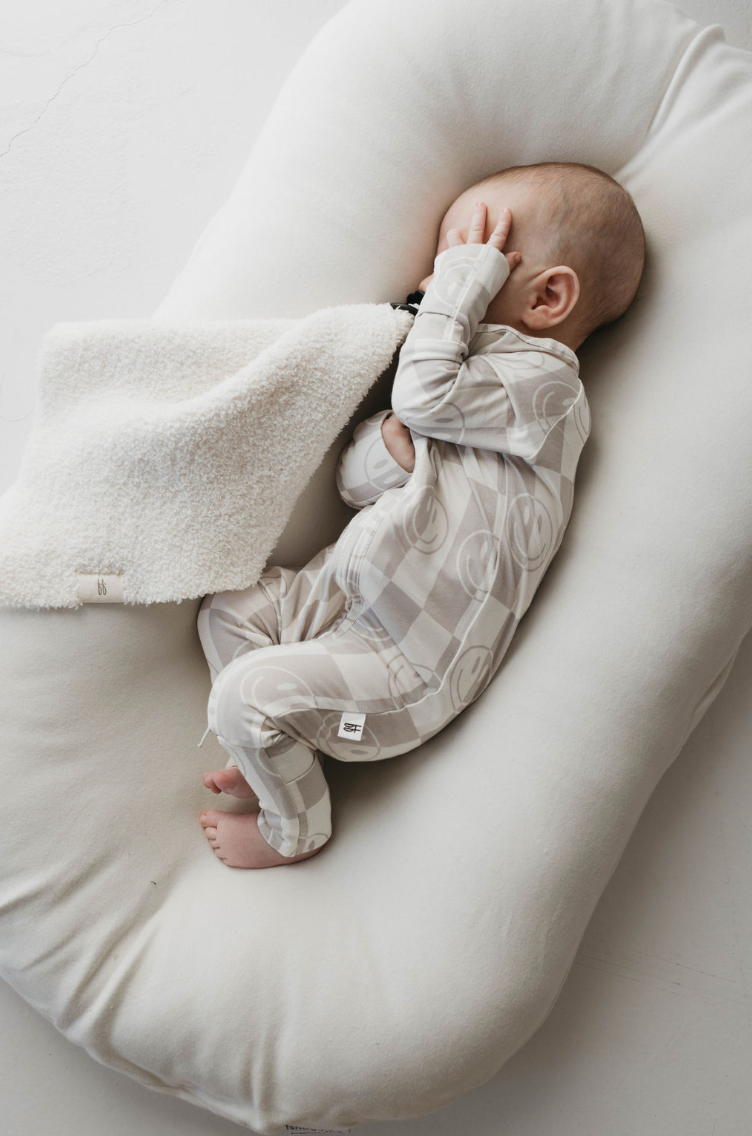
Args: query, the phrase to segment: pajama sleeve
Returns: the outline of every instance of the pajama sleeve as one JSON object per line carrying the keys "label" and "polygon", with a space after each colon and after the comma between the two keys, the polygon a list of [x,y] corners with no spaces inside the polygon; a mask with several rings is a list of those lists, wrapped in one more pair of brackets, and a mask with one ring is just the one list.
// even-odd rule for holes
{"label": "pajama sleeve", "polygon": [[358,424],[351,440],[341,453],[338,460],[335,477],[338,490],[345,503],[357,510],[375,502],[386,490],[404,485],[411,476],[410,472],[399,465],[387,450],[381,430],[381,422],[391,412],[387,409],[378,412]]}
{"label": "pajama sleeve", "polygon": [[455,443],[515,455],[532,462],[552,429],[571,409],[583,389],[575,367],[554,354],[532,344],[521,347],[519,338],[510,349],[469,355],[469,345],[491,301],[507,280],[511,270],[504,254],[489,244],[464,244],[446,248],[435,258],[433,279],[429,283],[412,326],[402,346],[392,392],[392,406],[397,417],[416,433]]}

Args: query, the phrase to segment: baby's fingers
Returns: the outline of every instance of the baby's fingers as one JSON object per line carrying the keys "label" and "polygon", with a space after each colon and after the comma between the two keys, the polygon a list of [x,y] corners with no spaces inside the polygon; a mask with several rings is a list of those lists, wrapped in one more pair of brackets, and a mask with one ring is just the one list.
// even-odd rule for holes
{"label": "baby's fingers", "polygon": [[483,243],[486,221],[487,207],[483,201],[477,201],[475,205],[471,218],[468,235],[467,243]]}
{"label": "baby's fingers", "polygon": [[451,247],[462,244],[482,243],[486,224],[486,204],[479,200],[475,205],[471,218],[468,233],[467,242],[464,241],[459,230],[453,228],[447,231],[447,244]]}
{"label": "baby's fingers", "polygon": [[488,243],[494,246],[498,251],[502,251],[506,242],[511,227],[512,219],[511,212],[508,207],[504,207],[500,213],[496,226],[490,236]]}

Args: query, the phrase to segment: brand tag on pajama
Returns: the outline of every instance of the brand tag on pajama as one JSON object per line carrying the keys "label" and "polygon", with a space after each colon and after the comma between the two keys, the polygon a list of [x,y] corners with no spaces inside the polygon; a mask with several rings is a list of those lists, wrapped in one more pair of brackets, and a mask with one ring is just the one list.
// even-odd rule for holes
{"label": "brand tag on pajama", "polygon": [[338,733],[338,737],[350,738],[356,740],[360,740],[363,731],[366,715],[361,713],[343,712],[340,723]]}

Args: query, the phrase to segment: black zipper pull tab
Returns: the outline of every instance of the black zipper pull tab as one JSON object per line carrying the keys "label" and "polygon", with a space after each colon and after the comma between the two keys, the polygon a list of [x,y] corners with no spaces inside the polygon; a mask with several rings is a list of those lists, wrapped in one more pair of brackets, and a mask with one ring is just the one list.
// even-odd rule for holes
{"label": "black zipper pull tab", "polygon": [[395,309],[410,311],[413,315],[417,315],[417,311],[424,296],[425,292],[421,290],[416,290],[409,294],[405,303],[391,302],[391,306]]}

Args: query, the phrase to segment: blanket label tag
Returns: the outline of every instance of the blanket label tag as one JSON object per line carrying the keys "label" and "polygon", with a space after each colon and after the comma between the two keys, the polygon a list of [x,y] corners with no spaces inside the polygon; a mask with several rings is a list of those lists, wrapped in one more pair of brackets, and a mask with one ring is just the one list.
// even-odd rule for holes
{"label": "blanket label tag", "polygon": [[78,574],[77,592],[79,600],[83,603],[124,603],[123,580],[122,575],[104,574]]}
{"label": "blanket label tag", "polygon": [[339,726],[338,737],[351,738],[357,740],[361,739],[366,717],[366,715],[362,713],[343,712]]}
{"label": "blanket label tag", "polygon": [[301,1134],[336,1133],[341,1133],[348,1134],[352,1132],[351,1128],[344,1128],[340,1127],[334,1128],[316,1128],[305,1126],[299,1126],[286,1124],[287,1131],[291,1133]]}

